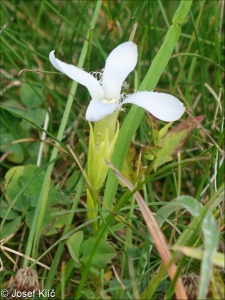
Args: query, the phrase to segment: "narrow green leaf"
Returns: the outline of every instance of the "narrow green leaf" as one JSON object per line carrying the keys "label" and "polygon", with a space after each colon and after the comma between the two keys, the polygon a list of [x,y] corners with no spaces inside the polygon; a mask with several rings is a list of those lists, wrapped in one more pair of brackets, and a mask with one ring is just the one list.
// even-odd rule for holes
{"label": "narrow green leaf", "polygon": [[[204,250],[202,250],[190,247],[184,246],[173,246],[172,249],[178,251],[179,251],[187,256],[201,260],[202,260],[204,254]],[[223,253],[216,252],[212,258],[212,261],[214,265],[219,267],[223,268],[225,264],[225,258]]]}
{"label": "narrow green leaf", "polygon": [[192,4],[192,0],[184,0],[186,1],[181,1],[181,2],[178,8],[173,17],[172,22],[174,24],[179,26],[179,25],[183,24],[187,16],[187,12],[189,11]]}
{"label": "narrow green leaf", "polygon": [[[155,218],[150,209],[142,197],[139,192],[135,192],[134,197],[136,200],[140,209],[146,224],[161,258],[164,264],[167,268],[167,271],[171,279],[174,280],[177,270],[175,263],[172,262],[172,256],[167,244],[164,236],[160,229],[160,228]],[[118,169],[115,168],[111,163],[107,162],[110,168],[112,169],[119,180],[128,187],[131,192],[135,190],[134,186],[120,173]],[[176,282],[176,287],[175,289],[176,297],[180,299],[186,299],[186,294],[180,278],[178,278]]]}
{"label": "narrow green leaf", "polygon": [[210,210],[206,210],[202,205],[202,204],[195,199],[189,196],[182,196],[175,199],[158,210],[157,215],[157,220],[161,227],[165,221],[170,214],[175,211],[181,207],[189,211],[193,216],[199,220],[202,218],[201,227],[204,237],[204,244],[205,248],[203,254],[201,268],[201,276],[198,297],[198,299],[205,299],[207,293],[208,287],[212,273],[213,263],[213,257],[217,249],[219,241],[219,234],[216,222]]}

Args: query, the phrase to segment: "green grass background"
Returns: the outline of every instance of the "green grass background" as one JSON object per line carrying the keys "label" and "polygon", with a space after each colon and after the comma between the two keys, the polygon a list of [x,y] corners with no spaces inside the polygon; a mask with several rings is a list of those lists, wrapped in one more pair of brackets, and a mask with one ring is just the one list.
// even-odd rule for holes
{"label": "green grass background", "polygon": [[[83,118],[90,99],[87,91],[83,86],[72,84],[71,80],[53,69],[48,59],[49,52],[55,48],[60,60],[76,65],[80,64],[86,71],[98,71],[102,69],[108,54],[118,45],[128,40],[136,21],[138,25],[134,39],[138,47],[138,64],[127,80],[126,92],[131,92],[140,85],[161,45],[180,1],[98,1],[20,1],[1,1],[1,113],[1,156],[0,167],[2,196],[1,201],[1,231],[2,239],[14,234],[8,241],[3,241],[4,246],[32,257],[51,267],[50,271],[44,267],[34,264],[43,287],[54,288],[58,297],[73,299],[79,290],[79,296],[88,299],[135,299],[143,292],[156,272],[161,260],[156,250],[146,239],[149,235],[141,214],[125,187],[118,186],[114,202],[124,203],[113,212],[123,219],[104,229],[118,253],[112,264],[95,276],[75,266],[66,245],[67,238],[79,230],[84,231],[85,240],[93,236],[90,223],[86,218],[86,188],[81,169],[86,167],[89,131],[89,123]],[[142,170],[145,182],[140,189],[145,200],[155,213],[163,205],[180,195],[192,196],[205,205],[211,199],[216,199],[223,193],[224,173],[224,154],[223,150],[224,136],[224,34],[223,1],[200,1],[192,2],[191,10],[182,26],[180,38],[155,90],[171,93],[183,101],[188,112],[194,116],[205,115],[204,123],[190,134],[178,158],[182,164],[177,164],[177,159],[149,175]],[[47,111],[49,115],[46,139],[39,169],[31,170],[19,181],[18,186],[9,187],[9,182],[3,177],[14,167],[36,165],[41,142],[42,128]],[[2,249],[3,268],[0,274],[0,283],[2,288],[6,287],[10,278],[19,268],[30,264],[23,257]],[[169,219],[174,226],[165,225],[161,230],[173,245],[190,222],[190,215],[180,211]],[[135,146],[136,163],[142,147],[152,143],[152,135],[147,116],[145,114],[132,140]],[[46,186],[50,185],[50,194],[46,196],[46,215],[35,234],[36,228],[31,227],[32,219],[41,217],[35,209],[43,182]],[[200,261],[186,257],[182,262],[183,274],[199,273]],[[152,298],[159,299],[166,293],[172,297],[168,278],[162,277]],[[213,211],[220,232],[224,231],[223,208],[219,202]],[[197,226],[194,230],[196,237],[189,246],[202,246],[200,230]],[[20,199],[33,195],[33,211]],[[129,105],[118,117],[121,125],[124,121],[130,109]],[[31,187],[29,193],[23,193],[26,184]],[[221,236],[219,251],[223,252],[223,240]],[[58,132],[63,119],[65,130]],[[148,167],[149,162],[142,158],[143,166]],[[68,150],[68,144],[73,151],[76,161]],[[83,54],[85,40],[87,56]],[[40,207],[39,212],[44,214],[44,208]],[[97,23],[92,27],[93,17]],[[18,223],[13,222],[19,215]],[[99,12],[94,15],[99,4]],[[185,119],[189,116],[185,114],[181,119]],[[49,163],[54,157],[54,165]],[[115,274],[119,274],[120,282]]]}

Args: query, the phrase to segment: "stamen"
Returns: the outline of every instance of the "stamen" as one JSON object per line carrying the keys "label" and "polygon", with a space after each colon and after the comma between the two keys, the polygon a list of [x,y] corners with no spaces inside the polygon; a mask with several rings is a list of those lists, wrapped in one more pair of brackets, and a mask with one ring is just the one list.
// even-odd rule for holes
{"label": "stamen", "polygon": [[101,85],[103,79],[103,75],[104,69],[100,69],[99,72],[99,81]]}
{"label": "stamen", "polygon": [[119,105],[122,106],[124,101],[127,97],[128,95],[126,93],[122,93],[120,94]]}
{"label": "stamen", "polygon": [[129,85],[125,80],[122,85],[122,88],[127,89],[129,88]]}
{"label": "stamen", "polygon": [[91,71],[90,74],[101,83],[102,74],[102,70],[100,71]]}

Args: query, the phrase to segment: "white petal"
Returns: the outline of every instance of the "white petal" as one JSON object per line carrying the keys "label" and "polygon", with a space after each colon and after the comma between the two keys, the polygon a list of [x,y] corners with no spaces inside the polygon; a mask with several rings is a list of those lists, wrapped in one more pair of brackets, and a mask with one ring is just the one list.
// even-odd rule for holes
{"label": "white petal", "polygon": [[125,103],[129,103],[134,104],[143,108],[149,112],[157,118],[163,121],[170,122],[177,120],[181,117],[185,110],[185,108],[181,102],[175,97],[169,94],[164,93],[152,92],[138,92],[134,94],[129,96],[124,100],[123,104]]}
{"label": "white petal", "polygon": [[104,94],[101,86],[97,79],[95,79],[92,75],[81,69],[73,65],[64,63],[55,57],[54,52],[55,51],[51,51],[49,55],[49,59],[51,63],[55,68],[69,77],[74,80],[83,85],[88,89],[91,96],[91,97],[96,99],[103,100],[104,98]]}
{"label": "white petal", "polygon": [[118,109],[118,104],[116,103],[109,103],[103,102],[93,99],[92,99],[88,107],[86,112],[86,116],[85,116],[88,121],[94,122],[98,121],[102,119],[106,116],[112,113],[117,109]]}
{"label": "white petal", "polygon": [[102,86],[107,99],[114,99],[118,101],[120,97],[120,93],[122,85],[126,78],[129,74],[135,67],[137,62],[137,46],[132,42],[125,42],[114,49],[107,58],[105,68],[103,74]]}

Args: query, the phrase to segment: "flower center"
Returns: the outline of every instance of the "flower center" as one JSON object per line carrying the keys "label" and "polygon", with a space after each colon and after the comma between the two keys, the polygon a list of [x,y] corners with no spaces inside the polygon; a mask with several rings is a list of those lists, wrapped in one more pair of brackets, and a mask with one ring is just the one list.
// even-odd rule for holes
{"label": "flower center", "polygon": [[116,103],[118,102],[114,99],[103,99],[102,102],[107,103]]}

